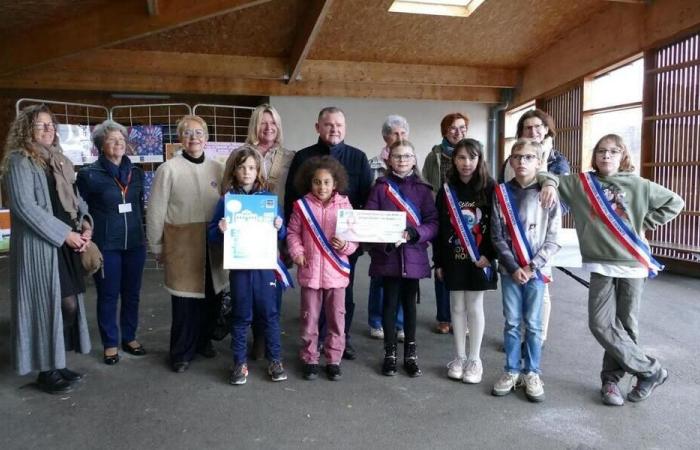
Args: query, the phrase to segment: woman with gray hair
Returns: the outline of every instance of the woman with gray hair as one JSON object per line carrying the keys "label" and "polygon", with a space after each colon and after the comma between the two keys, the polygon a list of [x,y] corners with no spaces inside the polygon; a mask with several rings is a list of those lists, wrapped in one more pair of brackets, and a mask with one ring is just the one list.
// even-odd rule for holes
{"label": "woman with gray hair", "polygon": [[[144,195],[144,171],[133,164],[127,154],[127,131],[125,127],[111,120],[107,120],[93,128],[92,141],[100,154],[96,162],[82,168],[76,177],[79,191],[88,204],[95,223],[94,241],[102,251],[104,262],[103,270],[93,274],[97,292],[97,319],[104,350],[103,360],[106,365],[113,365],[119,362],[118,344],[126,352],[136,356],[146,355],[146,350],[136,339],[141,283],[146,254],[143,227]],[[117,321],[117,308],[121,294],[121,302],[118,326]]]}

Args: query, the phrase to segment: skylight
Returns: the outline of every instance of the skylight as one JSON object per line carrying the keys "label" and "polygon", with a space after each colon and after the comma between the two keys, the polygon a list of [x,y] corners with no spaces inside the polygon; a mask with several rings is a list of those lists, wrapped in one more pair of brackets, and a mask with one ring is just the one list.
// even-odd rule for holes
{"label": "skylight", "polygon": [[389,9],[390,12],[436,15],[463,17],[467,17],[475,11],[485,0],[395,0]]}

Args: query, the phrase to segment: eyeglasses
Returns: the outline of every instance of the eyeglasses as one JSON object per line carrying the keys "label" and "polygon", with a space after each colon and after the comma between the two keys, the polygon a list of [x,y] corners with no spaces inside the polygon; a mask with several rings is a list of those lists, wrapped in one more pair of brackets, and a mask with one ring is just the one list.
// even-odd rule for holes
{"label": "eyeglasses", "polygon": [[182,132],[184,137],[191,137],[195,136],[199,138],[203,137],[205,135],[204,130],[200,129],[187,129]]}
{"label": "eyeglasses", "polygon": [[604,156],[605,154],[609,154],[613,157],[621,155],[622,151],[621,149],[617,148],[608,148],[610,149],[602,148],[597,148],[595,151],[596,155]]}
{"label": "eyeglasses", "polygon": [[54,131],[56,127],[54,123],[50,123],[36,122],[38,123],[34,123],[33,127],[38,130],[49,131]]}
{"label": "eyeglasses", "polygon": [[412,154],[393,154],[395,155],[391,155],[391,159],[398,161],[405,160],[410,160],[415,156]]}
{"label": "eyeglasses", "polygon": [[529,154],[521,155],[517,154],[519,155],[511,155],[510,158],[515,161],[519,162],[523,162],[530,163],[538,159],[536,155]]}
{"label": "eyeglasses", "polygon": [[451,126],[448,128],[448,132],[452,134],[459,132],[460,133],[465,133],[467,132],[467,128],[466,126],[462,126],[458,127]]}

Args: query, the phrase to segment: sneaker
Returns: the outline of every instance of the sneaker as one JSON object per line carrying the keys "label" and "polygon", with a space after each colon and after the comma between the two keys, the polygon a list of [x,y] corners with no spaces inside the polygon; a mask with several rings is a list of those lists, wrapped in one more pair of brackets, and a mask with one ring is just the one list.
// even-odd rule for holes
{"label": "sneaker", "polygon": [[492,395],[497,396],[504,396],[508,394],[513,390],[517,389],[520,378],[520,374],[518,373],[504,372],[500,379],[495,383],[492,389]]}
{"label": "sneaker", "polygon": [[465,332],[466,336],[469,336],[470,332],[468,326],[465,325]]}
{"label": "sneaker", "polygon": [[609,381],[604,383],[601,389],[601,395],[603,404],[611,406],[621,406],[625,403],[621,392],[616,382]]}
{"label": "sneaker", "polygon": [[630,402],[639,402],[647,399],[651,395],[655,388],[663,384],[668,378],[668,371],[662,367],[653,375],[651,377],[645,378],[637,376],[637,383],[633,389],[629,392],[627,397]]}
{"label": "sneaker", "polygon": [[545,397],[543,386],[543,383],[540,378],[538,374],[534,372],[529,372],[524,376],[524,380],[525,392],[527,398],[532,402],[540,402],[544,401]]}
{"label": "sneaker", "polygon": [[342,373],[339,365],[337,364],[327,364],[326,367],[326,373],[329,380],[334,381],[338,381],[343,378],[342,377]]}
{"label": "sneaker", "polygon": [[348,360],[355,360],[357,356],[356,355],[356,351],[352,345],[348,342],[346,342],[345,348],[343,353],[342,358]]}
{"label": "sneaker", "polygon": [[275,382],[287,380],[287,375],[282,365],[281,361],[272,361],[268,367],[268,373],[274,383]]}
{"label": "sneaker", "polygon": [[248,369],[247,364],[243,363],[244,364],[236,364],[232,371],[229,379],[229,383],[233,385],[242,385],[246,383],[248,374]]}
{"label": "sneaker", "polygon": [[471,360],[467,362],[462,379],[463,382],[469,384],[477,384],[482,381],[483,371],[483,367],[481,361]]}
{"label": "sneaker", "polygon": [[448,363],[447,366],[448,370],[447,374],[448,378],[457,380],[461,380],[464,373],[464,367],[466,363],[466,358],[458,357]]}
{"label": "sneaker", "polygon": [[309,380],[315,380],[318,376],[318,364],[304,364],[302,374],[304,379]]}
{"label": "sneaker", "polygon": [[449,334],[450,330],[450,323],[446,322],[439,322],[435,325],[435,329],[434,329],[437,334]]}
{"label": "sneaker", "polygon": [[405,340],[405,334],[403,329],[398,329],[397,332],[397,341],[401,343],[403,343]]}
{"label": "sneaker", "polygon": [[374,328],[370,327],[370,337],[376,339],[384,339],[384,332],[382,328]]}

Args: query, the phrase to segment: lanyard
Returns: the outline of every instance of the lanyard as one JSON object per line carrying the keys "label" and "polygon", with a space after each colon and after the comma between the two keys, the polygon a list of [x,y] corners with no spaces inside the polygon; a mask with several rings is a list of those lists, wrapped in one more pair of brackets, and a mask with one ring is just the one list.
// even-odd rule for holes
{"label": "lanyard", "polygon": [[122,194],[123,201],[125,204],[126,200],[126,196],[128,192],[129,187],[133,172],[130,172],[125,186],[121,184],[117,178],[118,177],[114,177],[114,180],[118,186]]}

